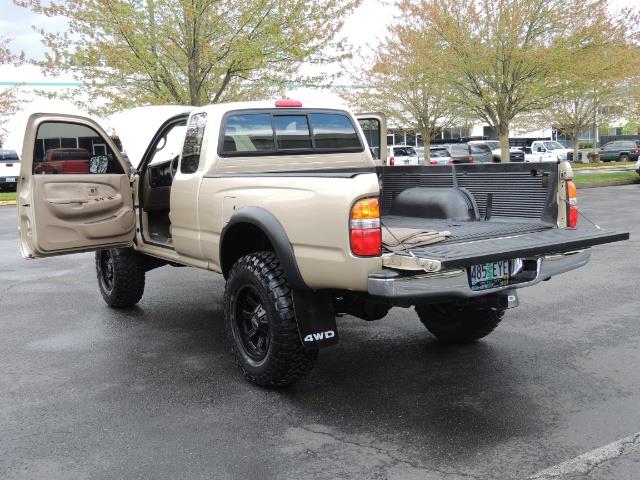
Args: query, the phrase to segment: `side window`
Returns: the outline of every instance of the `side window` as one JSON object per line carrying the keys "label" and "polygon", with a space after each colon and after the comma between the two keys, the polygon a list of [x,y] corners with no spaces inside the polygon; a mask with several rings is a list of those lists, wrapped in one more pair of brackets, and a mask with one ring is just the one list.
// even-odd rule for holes
{"label": "side window", "polygon": [[59,122],[44,122],[38,128],[34,149],[33,163],[32,170],[34,174],[121,174],[125,172],[105,140],[96,131],[89,127],[75,123]]}
{"label": "side window", "polygon": [[277,148],[282,150],[293,149],[308,149],[312,147],[311,139],[306,115],[279,115],[274,117],[274,122],[276,133]]}
{"label": "side window", "polygon": [[190,174],[195,173],[199,167],[201,150],[206,123],[207,113],[198,113],[191,116],[187,128],[184,140],[180,169],[181,173]]}
{"label": "side window", "polygon": [[310,115],[315,143],[315,147],[319,149],[332,149],[355,148],[360,148],[361,145],[353,125],[348,117],[342,114],[322,113],[313,113]]}
{"label": "side window", "polygon": [[273,130],[271,120],[271,115],[267,113],[259,113],[257,114],[246,114],[232,115],[227,118],[224,132],[223,153],[254,152],[274,152],[274,147]]}

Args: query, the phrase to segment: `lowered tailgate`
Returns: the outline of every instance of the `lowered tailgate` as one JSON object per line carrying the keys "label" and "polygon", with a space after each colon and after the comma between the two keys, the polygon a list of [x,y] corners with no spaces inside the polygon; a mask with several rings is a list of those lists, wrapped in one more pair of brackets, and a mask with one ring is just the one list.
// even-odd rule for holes
{"label": "lowered tailgate", "polygon": [[[440,262],[441,269],[465,267],[481,263],[518,258],[535,257],[546,255],[569,252],[583,249],[596,245],[625,240],[629,238],[629,234],[599,230],[577,229],[562,229],[552,228],[546,230],[513,235],[452,243],[435,244],[411,249],[411,253],[416,257]],[[398,255],[411,256],[409,252],[399,252]]]}

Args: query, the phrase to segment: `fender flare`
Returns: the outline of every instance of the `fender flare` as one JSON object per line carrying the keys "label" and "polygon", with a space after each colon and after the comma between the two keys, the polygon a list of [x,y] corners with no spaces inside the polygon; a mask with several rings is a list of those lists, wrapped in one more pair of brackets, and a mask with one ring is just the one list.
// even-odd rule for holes
{"label": "fender flare", "polygon": [[[306,291],[312,290],[306,284],[300,273],[292,246],[289,240],[284,228],[274,215],[263,208],[254,206],[242,207],[235,212],[222,230],[220,240],[219,257],[222,264],[224,244],[226,236],[233,226],[243,222],[261,228],[273,247],[288,280],[290,284],[295,290]],[[226,276],[227,272],[223,272]]]}
{"label": "fender flare", "polygon": [[[300,273],[292,246],[282,225],[272,213],[260,207],[248,206],[237,210],[232,216],[221,232],[219,256],[221,263],[226,236],[233,226],[242,223],[250,224],[261,229],[272,245],[292,289],[292,296],[299,336],[303,345],[308,348],[314,348],[330,346],[338,342],[338,335],[333,304],[333,296],[327,292],[313,290],[305,283]],[[224,272],[225,278],[228,272]]]}

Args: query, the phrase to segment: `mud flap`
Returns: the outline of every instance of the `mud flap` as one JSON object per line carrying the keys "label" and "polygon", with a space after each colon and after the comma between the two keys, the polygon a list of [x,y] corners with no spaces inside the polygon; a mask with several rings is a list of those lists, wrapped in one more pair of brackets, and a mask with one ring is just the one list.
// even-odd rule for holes
{"label": "mud flap", "polygon": [[333,303],[333,297],[326,293],[307,291],[302,291],[294,289],[293,294],[294,309],[296,316],[299,335],[303,345],[311,347],[325,347],[338,343],[338,334]]}

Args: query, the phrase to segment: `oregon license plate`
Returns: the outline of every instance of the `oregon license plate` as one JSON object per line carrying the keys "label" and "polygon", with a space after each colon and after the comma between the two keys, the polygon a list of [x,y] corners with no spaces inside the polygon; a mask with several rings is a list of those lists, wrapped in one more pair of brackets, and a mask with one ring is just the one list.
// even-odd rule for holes
{"label": "oregon license plate", "polygon": [[505,286],[508,285],[509,279],[509,261],[506,260],[486,263],[469,267],[469,276],[470,286],[472,290],[480,290]]}

